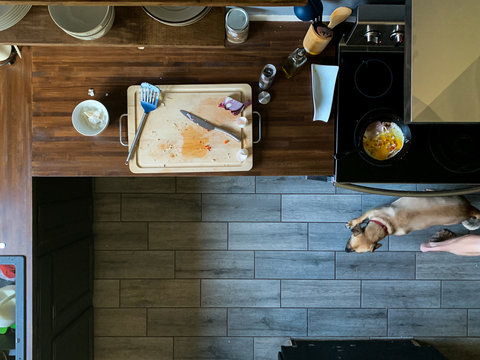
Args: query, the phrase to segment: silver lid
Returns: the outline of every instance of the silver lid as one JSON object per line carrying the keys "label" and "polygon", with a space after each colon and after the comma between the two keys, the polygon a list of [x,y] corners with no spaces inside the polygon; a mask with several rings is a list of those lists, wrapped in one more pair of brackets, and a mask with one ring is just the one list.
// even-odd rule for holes
{"label": "silver lid", "polygon": [[271,95],[267,91],[263,91],[259,93],[258,98],[259,103],[263,104],[267,104],[269,103],[271,99]]}

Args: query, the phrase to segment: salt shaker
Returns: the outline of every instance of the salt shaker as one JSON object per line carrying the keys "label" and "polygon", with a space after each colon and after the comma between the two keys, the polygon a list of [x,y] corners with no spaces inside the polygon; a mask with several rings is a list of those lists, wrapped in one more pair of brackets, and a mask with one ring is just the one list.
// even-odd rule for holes
{"label": "salt shaker", "polygon": [[271,64],[266,64],[262,70],[259,81],[259,85],[260,89],[265,90],[269,88],[273,82],[274,78],[276,74],[276,68],[275,66]]}

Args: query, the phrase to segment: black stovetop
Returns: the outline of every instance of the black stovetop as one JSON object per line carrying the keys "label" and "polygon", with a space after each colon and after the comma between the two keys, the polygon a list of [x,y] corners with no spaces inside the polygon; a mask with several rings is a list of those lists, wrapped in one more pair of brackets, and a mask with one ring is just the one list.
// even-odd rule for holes
{"label": "black stovetop", "polygon": [[[410,124],[411,143],[407,153],[399,160],[380,166],[368,162],[357,152],[351,153],[335,161],[335,182],[389,183],[480,183],[480,151],[475,144],[480,137],[480,124]],[[403,118],[404,106],[403,81],[403,72],[404,56],[403,52],[385,52],[366,51],[362,52],[340,52],[338,87],[338,111],[336,125],[336,155],[354,150],[354,134],[356,125],[365,113],[378,108],[385,109]],[[455,133],[455,139],[450,135]]]}

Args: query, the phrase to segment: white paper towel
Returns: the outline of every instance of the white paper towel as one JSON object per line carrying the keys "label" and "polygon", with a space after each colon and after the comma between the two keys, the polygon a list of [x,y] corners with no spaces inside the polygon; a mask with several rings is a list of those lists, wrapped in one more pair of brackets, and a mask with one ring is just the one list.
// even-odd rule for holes
{"label": "white paper towel", "polygon": [[322,121],[327,122],[330,116],[338,70],[338,66],[328,65],[321,65],[311,64],[312,84],[312,91],[314,111],[313,121]]}

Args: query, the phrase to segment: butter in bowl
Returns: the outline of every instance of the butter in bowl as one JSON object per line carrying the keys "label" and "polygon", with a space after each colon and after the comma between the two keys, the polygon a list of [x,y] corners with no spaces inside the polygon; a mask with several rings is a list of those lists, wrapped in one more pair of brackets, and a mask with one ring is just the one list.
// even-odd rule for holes
{"label": "butter in bowl", "polygon": [[109,121],[109,115],[105,106],[101,103],[95,100],[85,100],[76,106],[72,114],[72,123],[75,129],[81,134],[87,136],[94,136],[99,134],[107,128]]}

